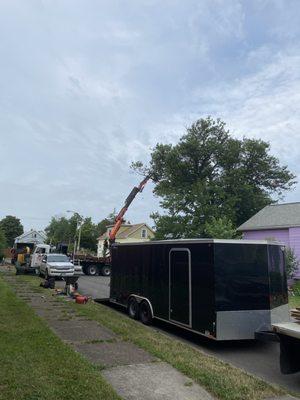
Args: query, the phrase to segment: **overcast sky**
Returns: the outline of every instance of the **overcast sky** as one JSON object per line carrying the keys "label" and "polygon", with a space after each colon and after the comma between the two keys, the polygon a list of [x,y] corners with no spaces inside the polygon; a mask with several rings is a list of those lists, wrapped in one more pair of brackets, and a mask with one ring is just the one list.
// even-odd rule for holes
{"label": "overcast sky", "polygon": [[[115,208],[119,209],[128,193],[140,179],[129,171],[130,161],[149,158],[150,149],[159,141],[175,143],[192,121],[208,115],[224,119],[233,135],[261,138],[271,143],[273,153],[300,178],[300,0],[253,0],[249,1],[213,0],[122,0],[118,1],[66,0],[0,0],[0,218],[8,214],[19,216],[26,228],[44,228],[52,215],[63,216],[68,208],[99,221]],[[149,213],[158,209],[158,200],[153,197],[151,183],[136,200],[127,214],[132,223],[145,221],[150,222]],[[285,197],[285,201],[300,201],[300,185]]]}

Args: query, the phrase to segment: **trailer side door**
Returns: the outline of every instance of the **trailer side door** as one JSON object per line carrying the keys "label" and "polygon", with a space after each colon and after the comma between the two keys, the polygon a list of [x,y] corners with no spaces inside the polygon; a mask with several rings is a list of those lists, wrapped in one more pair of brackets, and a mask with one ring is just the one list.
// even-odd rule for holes
{"label": "trailer side door", "polygon": [[191,327],[192,322],[191,299],[191,257],[190,250],[186,248],[172,248],[169,253],[169,320]]}

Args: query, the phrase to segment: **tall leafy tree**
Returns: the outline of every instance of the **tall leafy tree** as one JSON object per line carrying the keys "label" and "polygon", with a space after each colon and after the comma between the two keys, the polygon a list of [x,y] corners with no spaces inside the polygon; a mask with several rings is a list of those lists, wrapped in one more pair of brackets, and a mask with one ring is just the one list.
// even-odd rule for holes
{"label": "tall leafy tree", "polygon": [[270,154],[270,147],[269,143],[259,140],[245,138],[239,139],[232,137],[221,120],[214,120],[210,117],[196,121],[190,126],[177,144],[157,144],[152,152],[150,166],[144,166],[142,162],[133,163],[131,167],[140,173],[151,175],[155,184],[154,193],[161,199],[160,204],[165,211],[164,215],[156,212],[152,216],[156,226],[157,238],[201,237],[206,235],[205,226],[213,216],[217,219],[225,217],[235,227],[242,223],[263,207],[273,202],[274,195],[279,197],[295,184],[295,176],[284,166],[280,165],[279,160]]}
{"label": "tall leafy tree", "polygon": [[116,212],[115,210],[109,214],[108,215],[107,217],[100,221],[97,225],[97,231],[99,236],[106,232],[108,224],[109,225],[110,225],[114,224],[116,216]]}
{"label": "tall leafy tree", "polygon": [[71,249],[76,238],[77,241],[79,232],[78,229],[81,224],[81,234],[80,247],[93,252],[96,251],[97,245],[97,240],[100,235],[106,231],[106,226],[114,222],[114,213],[111,213],[97,224],[93,223],[90,217],[85,218],[81,221],[79,216],[75,214],[70,218],[61,217],[59,218],[53,216],[49,224],[45,229],[49,241],[54,245],[61,242],[69,244]]}
{"label": "tall leafy tree", "polygon": [[4,251],[7,246],[7,244],[5,235],[4,231],[0,228],[0,262],[1,260],[2,259],[4,255]]}
{"label": "tall leafy tree", "polygon": [[90,217],[84,219],[81,229],[81,239],[80,244],[81,248],[88,249],[92,251],[96,251],[97,245],[97,240],[100,234],[96,224],[93,223]]}
{"label": "tall leafy tree", "polygon": [[8,215],[0,221],[0,228],[4,233],[6,238],[7,246],[12,247],[14,243],[15,238],[20,235],[24,232],[23,226],[18,218],[14,216]]}
{"label": "tall leafy tree", "polygon": [[59,217],[61,218],[54,217],[53,216],[49,224],[45,229],[47,236],[49,242],[55,245],[60,242],[71,244],[74,240],[76,232],[77,223],[76,219],[73,215],[71,218]]}

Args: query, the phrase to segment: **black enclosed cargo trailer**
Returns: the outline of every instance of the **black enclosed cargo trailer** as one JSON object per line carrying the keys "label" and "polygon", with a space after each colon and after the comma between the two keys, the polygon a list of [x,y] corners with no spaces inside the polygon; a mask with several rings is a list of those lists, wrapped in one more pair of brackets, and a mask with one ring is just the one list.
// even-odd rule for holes
{"label": "black enclosed cargo trailer", "polygon": [[150,323],[154,317],[217,340],[255,339],[255,332],[271,330],[272,324],[287,321],[289,315],[287,287],[284,260],[283,247],[277,243],[266,241],[259,241],[199,239],[195,240],[172,240],[141,243],[115,244],[112,248],[112,273],[110,289],[110,301],[126,306],[132,318],[140,318],[145,323]]}
{"label": "black enclosed cargo trailer", "polygon": [[277,242],[263,241],[199,239],[195,240],[171,240],[140,243],[116,244],[112,246],[112,272],[110,288],[110,301],[126,307],[130,316],[140,320],[146,324],[151,324],[153,317],[216,340],[231,340],[252,339],[275,340],[280,342],[280,366],[283,373],[294,373],[300,371],[300,324],[290,321],[288,302],[287,284],[284,261],[284,247]]}

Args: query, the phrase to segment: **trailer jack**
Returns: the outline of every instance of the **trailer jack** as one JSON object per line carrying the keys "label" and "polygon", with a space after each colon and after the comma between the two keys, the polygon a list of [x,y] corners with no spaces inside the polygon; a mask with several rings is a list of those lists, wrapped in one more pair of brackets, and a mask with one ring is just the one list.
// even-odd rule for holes
{"label": "trailer jack", "polygon": [[286,335],[278,334],[280,342],[280,366],[282,374],[292,374],[300,371],[300,340],[296,338]]}
{"label": "trailer jack", "polygon": [[264,342],[279,342],[280,346],[280,369],[282,374],[291,374],[296,373],[300,371],[300,339],[290,336],[270,331],[259,331],[255,333],[255,339]]}

